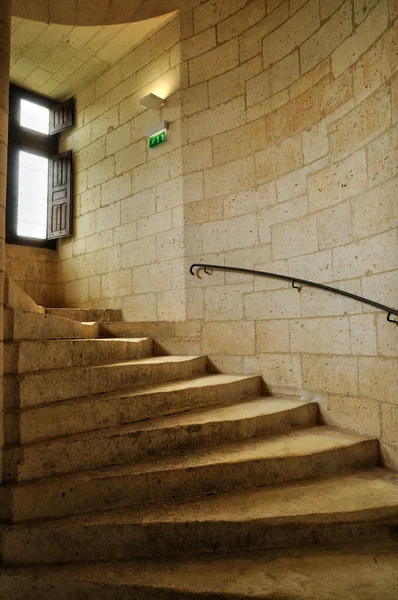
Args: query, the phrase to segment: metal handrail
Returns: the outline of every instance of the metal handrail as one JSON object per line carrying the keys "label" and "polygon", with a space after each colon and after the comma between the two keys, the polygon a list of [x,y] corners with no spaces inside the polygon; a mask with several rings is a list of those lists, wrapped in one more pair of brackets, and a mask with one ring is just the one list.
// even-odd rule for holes
{"label": "metal handrail", "polygon": [[206,269],[234,272],[284,280],[292,283],[292,287],[299,290],[302,289],[294,284],[299,284],[317,288],[344,296],[375,307],[388,313],[387,316],[387,320],[392,323],[398,324],[398,320],[394,320],[390,318],[392,314],[398,317],[398,310],[379,303],[374,301],[340,289],[300,278],[262,271],[228,266],[199,263],[195,263],[191,265],[190,270],[191,275],[195,275],[194,269],[204,269],[205,274],[210,274]]}

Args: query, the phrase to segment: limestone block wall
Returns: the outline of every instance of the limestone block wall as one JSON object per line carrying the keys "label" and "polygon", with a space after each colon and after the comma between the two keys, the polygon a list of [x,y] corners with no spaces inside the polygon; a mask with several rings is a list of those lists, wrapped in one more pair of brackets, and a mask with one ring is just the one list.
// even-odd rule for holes
{"label": "limestone block wall", "polygon": [[[312,289],[295,290],[280,281],[219,273],[192,279],[188,272],[189,264],[202,261],[267,270],[328,283],[393,306],[398,306],[398,197],[397,190],[398,138],[398,5],[396,0],[207,0],[181,15],[129,55],[78,96],[78,128],[64,139],[65,148],[78,150],[76,237],[62,243],[59,250],[58,299],[70,305],[122,307],[127,320],[185,322],[172,346],[190,348],[188,332],[195,331],[193,348],[208,354],[217,369],[262,374],[272,390],[318,397],[325,420],[381,437],[385,462],[398,465],[398,327],[386,323],[386,316],[362,304]],[[145,146],[145,128],[156,119],[153,113],[141,110],[138,101],[145,91],[160,93],[157,83],[171,84],[168,101],[158,115],[171,120],[170,144],[149,152]]]}
{"label": "limestone block wall", "polygon": [[12,244],[6,244],[5,251],[5,269],[7,276],[20,286],[23,290],[31,296],[35,302],[43,306],[50,307],[54,305],[55,299],[56,255],[53,250],[23,246]]}
{"label": "limestone block wall", "polygon": [[6,191],[7,155],[8,133],[8,96],[9,74],[10,50],[10,2],[7,0],[0,0],[0,333],[0,443],[0,485],[3,479],[3,459],[2,450],[5,440],[4,424],[3,385],[3,374],[4,370],[3,355],[3,318],[4,296],[4,277],[5,221]]}

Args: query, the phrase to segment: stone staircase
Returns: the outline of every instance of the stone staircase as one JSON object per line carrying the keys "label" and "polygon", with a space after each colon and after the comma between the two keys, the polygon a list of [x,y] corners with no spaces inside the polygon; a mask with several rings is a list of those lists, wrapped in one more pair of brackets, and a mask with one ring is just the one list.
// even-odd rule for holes
{"label": "stone staircase", "polygon": [[391,600],[398,598],[398,474],[379,466],[378,440],[319,423],[318,405],[292,396],[267,396],[260,377],[208,373],[206,356],[156,356],[151,338],[99,338],[99,322],[120,320],[120,312],[67,309],[35,309],[27,299],[6,301],[5,338],[5,383],[7,439],[5,485],[0,488],[0,549],[4,566],[0,568],[0,600],[104,599],[108,600],[229,598]]}

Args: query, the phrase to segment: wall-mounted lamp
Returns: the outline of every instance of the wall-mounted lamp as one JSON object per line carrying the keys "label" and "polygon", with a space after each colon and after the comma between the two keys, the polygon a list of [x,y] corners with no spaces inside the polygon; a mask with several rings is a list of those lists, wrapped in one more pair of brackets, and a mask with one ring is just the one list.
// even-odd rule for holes
{"label": "wall-mounted lamp", "polygon": [[144,97],[140,100],[140,104],[147,108],[155,110],[159,108],[163,105],[164,105],[165,100],[156,95],[151,93]]}

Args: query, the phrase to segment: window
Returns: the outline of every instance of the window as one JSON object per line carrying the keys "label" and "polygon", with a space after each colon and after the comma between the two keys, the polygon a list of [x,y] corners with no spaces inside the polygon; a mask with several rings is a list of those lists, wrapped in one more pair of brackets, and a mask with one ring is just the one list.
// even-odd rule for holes
{"label": "window", "polygon": [[71,235],[72,217],[72,152],[58,154],[59,133],[73,125],[73,104],[71,100],[61,104],[12,85],[10,91],[9,145],[8,158],[7,209],[6,242],[54,248],[57,238]]}

